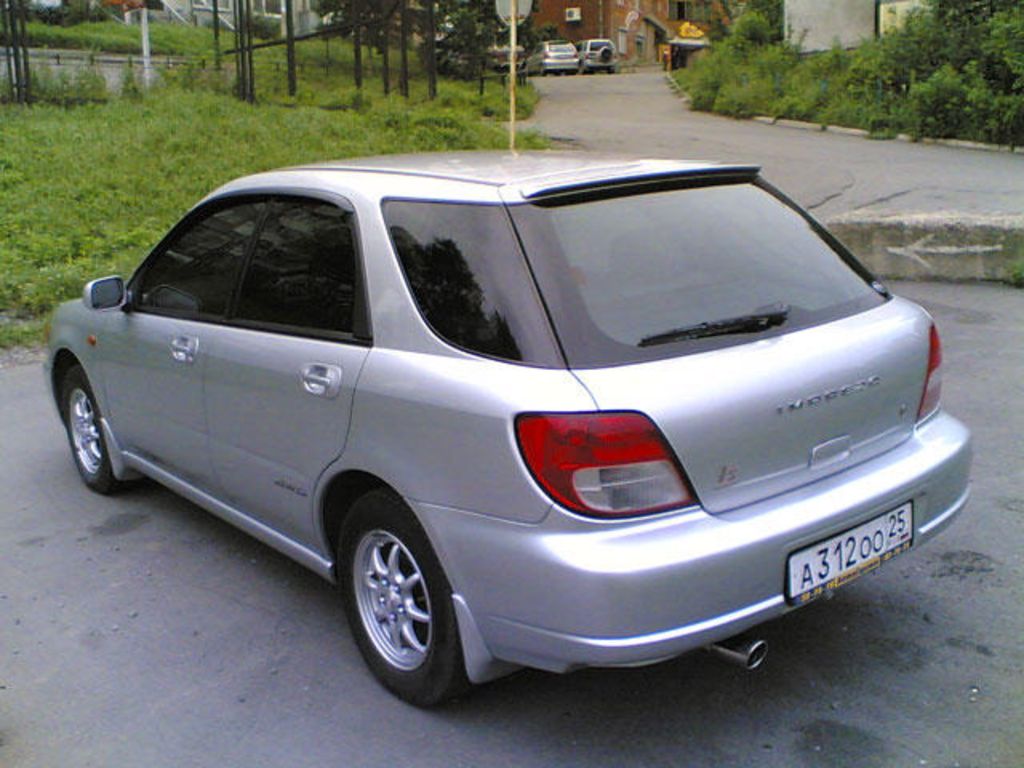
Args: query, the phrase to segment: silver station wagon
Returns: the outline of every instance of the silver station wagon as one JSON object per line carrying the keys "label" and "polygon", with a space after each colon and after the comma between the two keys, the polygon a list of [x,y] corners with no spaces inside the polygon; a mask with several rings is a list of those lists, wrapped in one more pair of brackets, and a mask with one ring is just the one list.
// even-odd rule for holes
{"label": "silver station wagon", "polygon": [[749,629],[817,598],[935,536],[966,506],[971,455],[969,432],[940,408],[941,349],[934,323],[921,308],[891,294],[825,230],[761,178],[757,168],[563,154],[464,153],[324,163],[260,174],[230,183],[201,202],[160,242],[127,283],[114,276],[89,283],[81,300],[62,305],[53,322],[47,373],[79,473],[90,489],[107,494],[140,474],[154,479],[339,585],[355,639],[368,664],[386,687],[414,704],[431,705],[523,666],[563,673],[580,667],[645,665],[705,646],[753,668],[765,652]]}

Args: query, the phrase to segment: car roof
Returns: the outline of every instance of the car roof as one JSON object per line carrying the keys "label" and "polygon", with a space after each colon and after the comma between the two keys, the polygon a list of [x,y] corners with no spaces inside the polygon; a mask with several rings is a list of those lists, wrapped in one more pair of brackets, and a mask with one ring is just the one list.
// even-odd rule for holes
{"label": "car roof", "polygon": [[757,175],[759,168],[752,166],[721,165],[707,162],[629,157],[576,152],[558,152],[544,151],[516,153],[489,151],[394,155],[314,163],[281,171],[308,171],[406,175],[489,186],[514,188],[524,198],[528,199],[571,189],[646,180],[693,176],[720,175]]}

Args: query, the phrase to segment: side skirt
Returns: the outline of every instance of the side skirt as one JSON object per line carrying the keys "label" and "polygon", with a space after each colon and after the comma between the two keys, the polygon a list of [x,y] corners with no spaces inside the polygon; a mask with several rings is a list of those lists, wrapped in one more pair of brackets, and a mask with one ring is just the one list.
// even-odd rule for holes
{"label": "side skirt", "polygon": [[121,451],[120,455],[125,467],[150,477],[168,488],[267,545],[294,560],[330,582],[335,581],[332,561],[282,535],[276,531],[178,478],[155,464],[127,451]]}

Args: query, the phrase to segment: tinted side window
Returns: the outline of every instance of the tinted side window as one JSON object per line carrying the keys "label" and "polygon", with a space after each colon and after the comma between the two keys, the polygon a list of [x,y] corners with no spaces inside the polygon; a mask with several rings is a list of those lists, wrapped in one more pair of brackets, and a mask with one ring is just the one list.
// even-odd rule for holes
{"label": "tinted side window", "polygon": [[262,229],[250,264],[244,278],[235,315],[237,319],[311,330],[350,333],[353,329],[353,311],[355,294],[356,256],[352,214],[328,203],[312,200],[297,200],[275,203]]}
{"label": "tinted side window", "polygon": [[545,365],[561,364],[555,343],[504,208],[497,206],[445,203],[392,201],[384,205],[384,215],[393,243],[415,299],[426,320],[436,333],[458,347],[499,358]]}
{"label": "tinted side window", "polygon": [[164,310],[187,316],[224,316],[232,296],[248,245],[258,225],[264,206],[263,202],[245,202],[220,209],[195,221],[173,238],[169,245],[147,265],[137,291],[139,307]]}

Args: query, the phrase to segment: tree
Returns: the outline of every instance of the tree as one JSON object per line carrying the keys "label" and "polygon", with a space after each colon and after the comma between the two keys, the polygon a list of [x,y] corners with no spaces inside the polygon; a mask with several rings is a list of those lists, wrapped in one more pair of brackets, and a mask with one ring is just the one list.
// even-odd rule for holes
{"label": "tree", "polygon": [[438,58],[441,71],[448,75],[470,79],[478,76],[484,67],[487,50],[496,43],[500,23],[495,12],[493,0],[439,0],[438,5],[439,28],[440,34]]}

